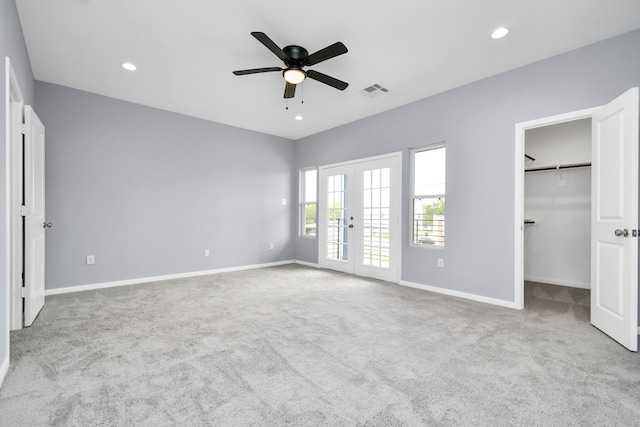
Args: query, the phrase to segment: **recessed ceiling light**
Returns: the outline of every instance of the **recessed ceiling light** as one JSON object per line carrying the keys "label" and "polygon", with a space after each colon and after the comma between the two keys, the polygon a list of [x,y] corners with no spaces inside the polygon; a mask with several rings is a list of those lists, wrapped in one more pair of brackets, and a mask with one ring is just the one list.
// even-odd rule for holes
{"label": "recessed ceiling light", "polygon": [[495,39],[499,39],[504,37],[509,33],[509,29],[505,27],[500,27],[498,28],[492,32],[491,37],[491,38]]}
{"label": "recessed ceiling light", "polygon": [[303,121],[303,116],[299,115],[297,115],[296,117],[295,115],[295,120],[301,121],[302,119]]}
{"label": "recessed ceiling light", "polygon": [[134,64],[127,62],[125,63],[123,63],[122,66],[125,70],[132,71],[136,71],[137,69],[137,68]]}

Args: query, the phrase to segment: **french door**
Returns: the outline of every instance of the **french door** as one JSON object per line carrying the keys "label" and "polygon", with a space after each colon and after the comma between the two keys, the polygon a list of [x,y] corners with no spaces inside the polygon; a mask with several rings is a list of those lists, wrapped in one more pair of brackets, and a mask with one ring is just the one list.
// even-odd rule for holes
{"label": "french door", "polygon": [[335,165],[320,167],[320,203],[319,262],[321,267],[378,279],[397,282],[399,278],[400,206],[400,153],[384,156]]}

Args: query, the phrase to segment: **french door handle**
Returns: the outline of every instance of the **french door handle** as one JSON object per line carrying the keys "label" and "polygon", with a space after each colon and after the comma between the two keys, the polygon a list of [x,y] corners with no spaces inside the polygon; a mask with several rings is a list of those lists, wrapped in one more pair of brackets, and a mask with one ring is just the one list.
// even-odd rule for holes
{"label": "french door handle", "polygon": [[355,226],[353,224],[348,224],[350,225],[347,227],[352,228]]}
{"label": "french door handle", "polygon": [[616,229],[614,233],[616,235],[614,236],[619,236],[628,237],[629,235],[629,230],[627,229],[622,230],[620,229]]}
{"label": "french door handle", "polygon": [[50,222],[48,223],[44,223],[43,226],[45,228],[50,228],[52,227],[52,223]]}

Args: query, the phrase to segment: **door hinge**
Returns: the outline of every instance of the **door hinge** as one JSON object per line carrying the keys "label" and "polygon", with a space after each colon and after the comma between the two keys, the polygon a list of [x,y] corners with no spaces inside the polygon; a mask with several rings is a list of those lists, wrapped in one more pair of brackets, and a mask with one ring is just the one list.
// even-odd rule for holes
{"label": "door hinge", "polygon": [[25,205],[21,205],[20,212],[21,212],[21,216],[25,217],[27,213],[27,210]]}
{"label": "door hinge", "polygon": [[640,230],[634,229],[630,230],[632,231],[632,237],[638,237],[638,231]]}
{"label": "door hinge", "polygon": [[22,287],[21,290],[21,297],[24,298],[26,297],[25,287]]}
{"label": "door hinge", "polygon": [[26,124],[22,123],[20,129],[21,129],[21,133],[24,135],[25,135],[27,131],[27,127]]}

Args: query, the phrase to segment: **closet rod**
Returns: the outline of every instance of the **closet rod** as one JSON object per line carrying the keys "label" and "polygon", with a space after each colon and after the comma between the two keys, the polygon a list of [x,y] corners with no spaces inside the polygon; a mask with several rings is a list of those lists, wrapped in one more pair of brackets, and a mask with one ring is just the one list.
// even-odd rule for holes
{"label": "closet rod", "polygon": [[571,168],[590,167],[592,163],[588,162],[586,163],[579,163],[560,165],[555,166],[541,167],[525,169],[525,172],[541,171],[550,170],[568,169]]}

